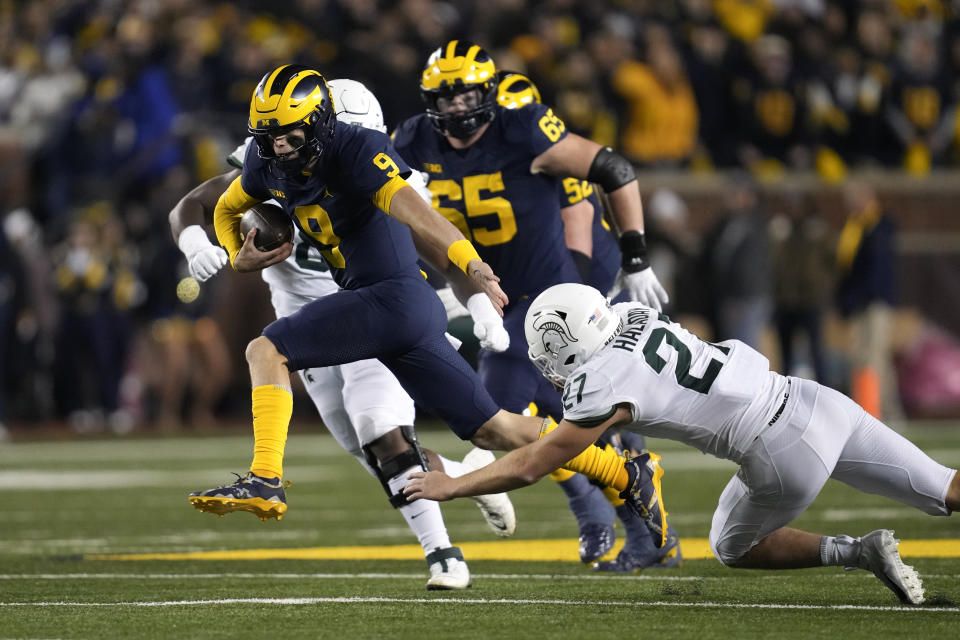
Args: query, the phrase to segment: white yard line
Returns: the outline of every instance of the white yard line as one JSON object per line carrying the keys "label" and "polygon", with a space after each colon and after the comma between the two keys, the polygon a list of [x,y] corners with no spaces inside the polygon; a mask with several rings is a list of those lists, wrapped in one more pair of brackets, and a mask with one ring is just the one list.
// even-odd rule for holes
{"label": "white yard line", "polygon": [[837,605],[757,604],[747,603],[636,601],[597,601],[550,599],[497,599],[440,597],[436,598],[340,597],[316,597],[312,598],[249,598],[163,601],[129,601],[98,603],[61,601],[39,602],[20,602],[0,603],[0,607],[157,607],[247,604],[261,604],[294,606],[330,603],[347,604],[388,603],[503,605],[542,605],[595,607],[599,606],[688,608],[802,610],[819,611],[842,610],[926,613],[960,613],[960,608],[954,607],[933,608],[893,606]]}
{"label": "white yard line", "polygon": [[[16,471],[0,471],[0,489],[13,491],[115,489],[154,487],[170,487],[174,483],[178,486],[209,485],[226,484],[236,479],[229,471],[215,470],[178,472],[176,474],[163,470],[91,471],[87,470],[53,471],[20,470]],[[288,466],[287,474],[297,478],[298,482],[329,480],[333,477],[329,471],[321,466]],[[237,464],[237,471],[243,471],[242,465]]]}

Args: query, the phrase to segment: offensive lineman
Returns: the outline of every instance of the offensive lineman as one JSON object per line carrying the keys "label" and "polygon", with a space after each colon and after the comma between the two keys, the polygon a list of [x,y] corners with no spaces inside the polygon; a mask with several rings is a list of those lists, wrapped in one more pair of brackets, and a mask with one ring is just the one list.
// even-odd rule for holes
{"label": "offensive lineman", "polygon": [[771,372],[765,357],[738,340],[706,343],[653,309],[632,302],[611,307],[600,292],[584,285],[566,284],[548,288],[531,306],[524,323],[530,358],[551,382],[564,387],[564,419],[553,432],[478,471],[452,480],[439,473],[415,473],[404,491],[409,497],[442,499],[516,488],[533,482],[612,425],[623,425],[651,436],[677,440],[741,466],[721,494],[708,538],[715,557],[729,567],[775,569],[835,566],[870,570],[905,603],[921,604],[925,594],[917,572],[901,560],[892,530],[880,529],[856,539],[846,535],[822,536],[786,526],[810,505],[830,477],[866,492],[884,495],[933,515],[948,515],[960,507],[960,473],[937,463],[841,393],[812,381]]}
{"label": "offensive lineman", "polygon": [[[579,527],[579,553],[582,561],[601,571],[627,573],[649,568],[667,568],[679,566],[682,561],[679,539],[672,526],[667,545],[659,549],[654,546],[650,532],[629,506],[618,496],[618,492],[598,487],[582,475],[560,468],[550,474],[564,492]],[[566,246],[576,266],[581,282],[602,291],[609,291],[613,302],[624,302],[630,299],[627,290],[616,291],[616,278],[620,261],[620,253],[616,240],[604,218],[599,189],[591,182],[574,177],[565,177],[558,184],[560,208]],[[518,72],[498,71],[497,103],[504,108],[515,109],[541,103],[539,90],[530,78]],[[637,455],[646,449],[643,435],[625,430],[614,430],[604,434],[599,442]],[[615,541],[614,518],[620,518],[626,534],[625,543],[614,560],[596,562],[613,547]],[[556,397],[557,393],[541,375],[535,375],[541,387],[537,397],[551,396]],[[561,412],[561,408],[554,404],[553,411]]]}
{"label": "offensive lineman", "polygon": [[[439,271],[487,294],[498,309],[508,302],[494,273],[453,225],[428,206],[403,178],[411,172],[381,133],[337,122],[327,84],[319,71],[298,65],[284,65],[266,74],[252,94],[249,127],[256,143],[247,150],[241,174],[219,198],[214,213],[214,227],[236,271],[256,271],[288,257],[290,245],[265,253],[253,247],[254,231],[241,238],[239,224],[244,211],[259,202],[275,198],[308,242],[314,245],[331,267],[341,290],[305,304],[296,312],[270,324],[245,350],[252,383],[254,454],[249,473],[229,485],[190,494],[195,507],[220,514],[244,508],[264,517],[277,517],[287,510],[281,469],[292,407],[289,372],[376,357],[388,367],[416,402],[436,413],[458,436],[486,449],[512,449],[537,439],[543,422],[499,409],[473,371],[446,339],[444,307],[419,270],[411,230],[417,235]],[[666,512],[661,506],[658,460],[651,453],[626,461],[613,452],[590,446],[564,465],[621,490],[664,544],[667,532]]]}
{"label": "offensive lineman", "polygon": [[[414,404],[393,375],[378,360],[363,360],[343,365],[302,370],[300,376],[323,421],[339,444],[383,484],[392,505],[397,507],[423,547],[430,574],[427,589],[464,589],[471,585],[471,574],[459,548],[451,546],[438,504],[433,501],[399,502],[393,498],[410,464],[420,465],[413,429]],[[184,197],[170,213],[171,228],[196,280],[204,282],[225,266],[228,257],[223,249],[211,244],[202,225],[210,223],[218,197],[239,174],[247,147],[253,142],[251,137],[227,158],[236,169],[204,183]],[[277,317],[287,317],[309,301],[338,290],[327,265],[318,251],[295,233],[292,252],[287,259],[264,269],[261,275],[269,287]],[[346,78],[329,81],[338,120],[385,133],[382,111],[376,98],[363,84]],[[498,536],[509,536],[514,532],[516,520],[512,505],[505,493],[482,497],[477,504]],[[494,455],[481,449],[472,450],[461,464],[424,449],[431,468],[440,468],[457,476],[492,460]],[[491,336],[503,331],[502,322],[483,294],[475,294],[487,301],[488,315],[475,317],[476,324],[488,326]],[[482,301],[470,306],[483,309]],[[410,181],[422,178],[414,172]]]}
{"label": "offensive lineman", "polygon": [[[609,195],[613,215],[623,233],[617,255],[623,258],[618,281],[633,297],[658,307],[667,297],[646,260],[641,202],[632,165],[623,156],[566,130],[565,124],[551,109],[531,99],[520,109],[505,109],[498,104],[498,74],[493,60],[483,48],[469,41],[450,40],[430,55],[421,75],[420,90],[427,110],[401,123],[392,134],[396,150],[413,169],[428,173],[433,206],[473,242],[481,258],[493,268],[512,303],[504,308],[504,326],[510,335],[510,345],[503,353],[480,349],[477,373],[498,405],[514,413],[526,410],[532,401],[540,415],[559,416],[562,412],[558,394],[546,384],[525,355],[522,317],[533,298],[551,284],[580,281],[576,265],[565,238],[575,227],[562,217],[558,193],[561,177],[588,178],[602,184]],[[613,546],[613,529],[587,527],[611,510],[602,493],[582,476],[558,478],[580,527],[580,557],[585,561],[597,559]],[[576,235],[589,243],[590,223],[576,230]],[[652,553],[646,560],[650,565],[661,559]]]}

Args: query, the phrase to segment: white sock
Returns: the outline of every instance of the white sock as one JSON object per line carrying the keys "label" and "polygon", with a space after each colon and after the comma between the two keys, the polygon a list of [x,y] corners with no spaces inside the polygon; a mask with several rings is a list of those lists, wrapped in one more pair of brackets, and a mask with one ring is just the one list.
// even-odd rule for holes
{"label": "white sock", "polygon": [[440,460],[443,465],[443,472],[452,478],[455,478],[464,475],[470,471],[462,462],[458,461],[450,460],[442,456],[438,455]]}
{"label": "white sock", "polygon": [[824,566],[832,566],[857,567],[861,544],[860,538],[855,538],[845,535],[839,535],[835,537],[829,536],[822,536],[820,544],[820,551],[821,561]]}
{"label": "white sock", "polygon": [[[437,548],[445,548],[451,545],[439,505],[436,501],[421,499],[399,508],[408,525],[415,535],[423,548],[425,555],[433,551]],[[421,470],[420,466],[413,466],[391,478],[387,483],[393,493],[401,492],[408,482],[407,477],[410,473]]]}

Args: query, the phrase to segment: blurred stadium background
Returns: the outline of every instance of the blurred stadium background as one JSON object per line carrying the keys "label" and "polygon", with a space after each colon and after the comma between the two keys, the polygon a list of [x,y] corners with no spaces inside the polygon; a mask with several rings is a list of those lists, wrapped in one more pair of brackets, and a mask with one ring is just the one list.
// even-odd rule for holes
{"label": "blurred stadium background", "polygon": [[[15,440],[51,433],[165,433],[245,424],[250,412],[243,346],[273,317],[260,277],[225,272],[191,293],[185,263],[170,235],[166,217],[173,204],[195,184],[226,170],[225,156],[244,139],[249,96],[264,71],[293,60],[314,65],[329,77],[362,80],[381,99],[388,128],[421,111],[418,74],[430,51],[452,37],[474,40],[491,51],[498,68],[526,72],[572,130],[618,148],[639,166],[654,268],[671,291],[671,311],[709,338],[741,336],[757,344],[780,371],[804,374],[871,402],[889,420],[960,417],[960,258],[958,85],[960,66],[960,3],[955,0],[633,0],[483,0],[294,0],[285,3],[197,0],[0,0],[0,423]],[[866,246],[873,223],[851,215],[874,206],[890,215],[892,250],[861,267],[851,252]],[[778,339],[787,325],[821,321],[822,337]],[[309,400],[301,393],[296,414],[313,416]]]}

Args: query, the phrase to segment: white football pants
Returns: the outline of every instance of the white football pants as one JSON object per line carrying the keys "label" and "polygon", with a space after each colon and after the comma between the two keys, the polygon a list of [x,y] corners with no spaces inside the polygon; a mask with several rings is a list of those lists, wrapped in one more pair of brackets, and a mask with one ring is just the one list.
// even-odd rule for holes
{"label": "white football pants", "polygon": [[724,564],[732,564],[773,531],[790,523],[810,505],[830,477],[864,492],[886,496],[932,515],[950,515],[944,500],[955,471],[937,463],[909,441],[870,415],[845,395],[810,380],[791,378],[790,396],[783,414],[774,424],[761,433],[744,455],[740,469],[724,489],[713,517],[709,540],[714,555]]}

